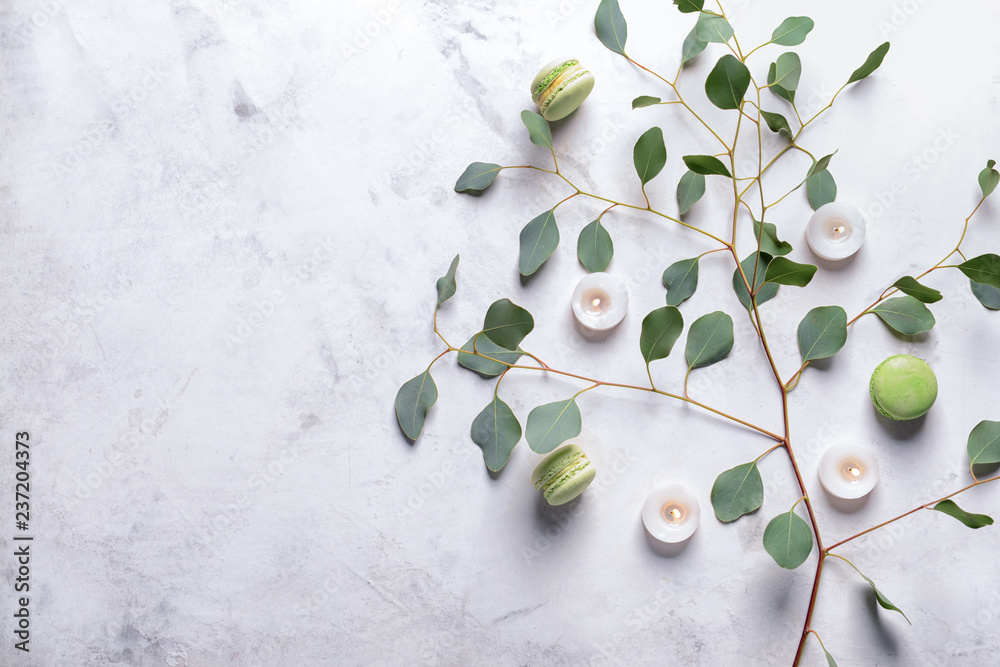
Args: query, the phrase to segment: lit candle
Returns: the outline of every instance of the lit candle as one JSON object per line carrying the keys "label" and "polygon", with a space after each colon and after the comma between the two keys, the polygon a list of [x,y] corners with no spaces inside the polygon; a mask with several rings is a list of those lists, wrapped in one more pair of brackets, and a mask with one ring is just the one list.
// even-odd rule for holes
{"label": "lit candle", "polygon": [[815,254],[826,260],[839,260],[847,258],[859,250],[865,240],[866,230],[866,223],[860,212],[853,206],[840,202],[830,202],[817,209],[806,226],[806,240]]}
{"label": "lit candle", "polygon": [[659,487],[648,495],[643,505],[641,514],[644,525],[649,534],[660,542],[677,543],[688,539],[696,530],[700,521],[700,507],[694,495],[686,488],[679,485],[673,484]]}
{"label": "lit candle", "polygon": [[819,479],[826,490],[835,497],[846,499],[858,499],[868,494],[875,486],[879,477],[879,468],[878,459],[870,448],[851,442],[841,442],[833,445],[826,450],[819,462]]}
{"label": "lit candle", "polygon": [[572,309],[575,316],[582,326],[593,331],[605,331],[618,325],[623,319],[627,311],[628,301],[628,292],[623,282],[613,275],[606,273],[590,273],[577,284],[572,297]]}

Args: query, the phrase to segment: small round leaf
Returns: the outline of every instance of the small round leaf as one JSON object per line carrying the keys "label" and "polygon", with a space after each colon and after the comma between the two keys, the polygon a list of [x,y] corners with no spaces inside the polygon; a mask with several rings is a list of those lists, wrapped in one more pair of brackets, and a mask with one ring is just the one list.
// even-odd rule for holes
{"label": "small round leaf", "polygon": [[734,521],[744,515],[752,513],[759,509],[763,501],[764,490],[761,476],[757,467],[756,461],[734,467],[720,474],[714,484],[711,493],[711,501],[716,515],[719,520],[726,523]]}
{"label": "small round leaf", "polygon": [[470,429],[471,439],[482,449],[487,468],[494,472],[500,471],[506,464],[513,449],[521,439],[522,429],[514,413],[506,403],[494,395],[493,399],[475,418]]}
{"label": "small round leaf", "polygon": [[750,72],[745,65],[732,55],[726,53],[717,63],[706,79],[705,90],[710,101],[718,108],[732,110],[739,109],[751,80]]}
{"label": "small round leaf", "polygon": [[665,306],[649,313],[644,319],[642,323],[640,339],[640,350],[647,365],[652,361],[667,358],[683,329],[683,319],[679,310],[673,306]]}
{"label": "small round leaf", "polygon": [[689,329],[685,351],[685,357],[690,369],[705,367],[717,363],[728,356],[734,346],[733,321],[729,315],[721,311],[717,311],[699,317]]}
{"label": "small round leaf", "polygon": [[565,400],[547,404],[534,408],[529,414],[526,426],[525,437],[533,451],[542,454],[550,452],[567,440],[578,436],[582,429],[582,419],[580,411],[575,398]]}
{"label": "small round leaf", "polygon": [[765,549],[780,567],[787,569],[795,569],[805,562],[811,552],[813,544],[812,532],[805,520],[798,516],[793,510],[776,516],[768,523],[763,536],[763,544]]}
{"label": "small round leaf", "polygon": [[411,440],[415,441],[419,436],[422,430],[428,410],[436,401],[439,395],[430,371],[426,371],[403,384],[398,391],[395,400],[395,410],[398,422],[405,435]]}
{"label": "small round leaf", "polygon": [[800,323],[797,332],[800,352],[804,362],[830,357],[837,353],[844,345],[847,339],[847,318],[845,310],[838,306],[827,306],[811,309]]}
{"label": "small round leaf", "polygon": [[581,263],[589,272],[602,272],[606,270],[613,256],[614,250],[612,239],[609,233],[598,218],[584,227],[578,238],[577,251],[578,257]]}

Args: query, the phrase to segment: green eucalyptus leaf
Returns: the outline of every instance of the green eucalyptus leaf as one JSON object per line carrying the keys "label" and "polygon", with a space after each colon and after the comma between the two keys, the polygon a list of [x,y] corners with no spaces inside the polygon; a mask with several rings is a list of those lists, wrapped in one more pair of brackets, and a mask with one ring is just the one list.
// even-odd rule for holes
{"label": "green eucalyptus leaf", "polygon": [[827,659],[828,667],[838,667],[836,662],[832,655],[827,651],[825,647],[822,647],[826,658]]}
{"label": "green eucalyptus leaf", "polygon": [[704,12],[700,13],[695,26],[695,33],[698,39],[705,42],[726,43],[734,34],[733,28],[725,18],[719,15]]}
{"label": "green eucalyptus leaf", "polygon": [[613,256],[614,251],[613,244],[610,234],[602,224],[599,217],[584,227],[578,238],[577,251],[580,262],[590,272],[602,272],[606,270]]}
{"label": "green eucalyptus leaf", "polygon": [[716,311],[699,317],[690,327],[685,350],[685,356],[689,369],[700,368],[714,364],[726,358],[732,350],[734,342],[733,329],[733,320],[729,315],[721,311]]}
{"label": "green eucalyptus leaf", "polygon": [[652,127],[640,136],[633,149],[634,166],[643,186],[660,173],[666,163],[667,155],[662,130],[658,127]]}
{"label": "green eucalyptus leaf", "polygon": [[783,133],[789,138],[793,138],[793,133],[786,118],[782,115],[778,113],[761,110],[761,114],[770,130],[776,133]]}
{"label": "green eucalyptus leaf", "polygon": [[456,357],[459,365],[486,378],[497,377],[511,365],[515,364],[523,354],[523,350],[509,350],[498,345],[481,333],[477,333],[464,344]]}
{"label": "green eucalyptus leaf", "polygon": [[491,186],[502,167],[496,164],[479,162],[472,162],[459,178],[454,187],[455,191],[478,195]]}
{"label": "green eucalyptus leaf", "polygon": [[732,55],[726,53],[717,63],[706,79],[705,88],[709,100],[718,108],[732,110],[739,109],[751,80],[749,71],[745,65]]}
{"label": "green eucalyptus leaf", "polygon": [[958,268],[968,277],[973,281],[1000,289],[1000,256],[991,253],[975,257],[962,263]]}
{"label": "green eucalyptus leaf", "polygon": [[807,197],[811,207],[816,210],[822,206],[835,200],[837,192],[837,186],[835,180],[828,170],[823,170],[808,177],[806,183]]}
{"label": "green eucalyptus leaf", "polygon": [[890,43],[887,41],[876,48],[868,57],[863,65],[853,72],[847,84],[850,84],[865,78],[874,72],[881,64],[890,47]]}
{"label": "green eucalyptus leaf", "polygon": [[971,466],[1000,463],[1000,422],[984,420],[979,423],[970,433],[967,446]]}
{"label": "green eucalyptus leaf", "polygon": [[794,46],[804,42],[808,33],[814,28],[814,22],[809,17],[788,17],[774,30],[770,41],[775,44],[786,46]]}
{"label": "green eucalyptus leaf", "polygon": [[929,331],[935,324],[935,319],[933,315],[922,302],[911,296],[905,296],[888,299],[871,310],[881,318],[886,325],[898,332],[905,335],[913,335]]}
{"label": "green eucalyptus leaf", "polygon": [[845,310],[838,306],[825,306],[811,309],[800,323],[797,333],[800,352],[804,362],[826,358],[834,355],[843,347],[847,339],[847,318]]}
{"label": "green eucalyptus leaf", "polygon": [[605,47],[614,52],[625,55],[625,46],[627,38],[627,25],[617,0],[601,0],[595,16],[595,30],[599,39]]}
{"label": "green eucalyptus leaf", "polygon": [[395,410],[398,422],[405,435],[414,442],[419,436],[424,425],[427,412],[436,401],[438,396],[436,385],[429,371],[426,371],[403,384],[398,391],[395,400]]}
{"label": "green eucalyptus leaf", "polygon": [[493,399],[477,416],[472,423],[470,431],[471,439],[482,449],[487,468],[497,473],[506,465],[512,451],[521,438],[522,432],[521,426],[510,407],[495,394]]}
{"label": "green eucalyptus leaf", "polygon": [[704,0],[673,0],[675,5],[676,5],[681,13],[691,13],[701,11],[704,4]]}
{"label": "green eucalyptus leaf", "polygon": [[987,165],[978,176],[978,182],[981,188],[984,199],[992,193],[1000,182],[1000,173],[994,167],[996,163],[993,159],[987,161]]}
{"label": "green eucalyptus leaf", "polygon": [[683,319],[679,310],[673,306],[665,306],[651,312],[643,319],[640,338],[640,350],[647,365],[652,361],[667,358],[683,329]]}
{"label": "green eucalyptus leaf", "polygon": [[924,303],[935,303],[943,298],[941,292],[937,290],[921,284],[914,278],[910,276],[904,276],[895,282],[893,286],[905,294],[913,297]]}
{"label": "green eucalyptus leaf", "polygon": [[524,338],[534,328],[534,320],[530,313],[525,309],[512,303],[509,299],[504,298],[496,301],[490,306],[484,319],[483,334],[499,346],[508,350],[516,350]]}
{"label": "green eucalyptus leaf", "polygon": [[755,238],[760,238],[760,247],[761,251],[773,256],[781,256],[786,255],[792,251],[792,246],[788,243],[779,239],[777,235],[776,226],[771,223],[763,223],[763,235],[761,232],[761,224],[758,220],[753,220],[754,228]]}
{"label": "green eucalyptus leaf", "polygon": [[812,176],[827,169],[832,159],[836,153],[836,151],[821,158],[813,164],[806,176]]}
{"label": "green eucalyptus leaf", "polygon": [[869,584],[875,593],[877,603],[884,609],[900,613],[908,623],[912,624],[906,616],[904,612],[888,600],[884,595],[876,586],[872,580],[858,571],[859,575]]}
{"label": "green eucalyptus leaf", "polygon": [[705,50],[707,46],[707,42],[702,40],[697,37],[696,28],[692,29],[685,38],[682,47],[681,63],[685,64],[692,60]]}
{"label": "green eucalyptus leaf", "polygon": [[765,549],[780,567],[787,569],[795,569],[805,562],[811,552],[813,544],[813,538],[812,533],[807,523],[792,510],[776,516],[768,523],[763,536],[763,544]]}
{"label": "green eucalyptus leaf", "polygon": [[698,283],[700,256],[689,259],[681,260],[670,265],[664,272],[662,278],[663,285],[667,290],[666,301],[669,306],[678,306],[685,300],[694,294]]}
{"label": "green eucalyptus leaf", "polygon": [[983,284],[970,280],[971,291],[984,307],[993,310],[1000,310],[1000,289],[992,286]]}
{"label": "green eucalyptus leaf", "polygon": [[711,491],[711,500],[716,517],[722,522],[726,523],[734,521],[742,516],[756,511],[762,506],[764,489],[761,476],[758,469],[756,460],[727,470],[720,474],[715,482]]}
{"label": "green eucalyptus leaf", "polygon": [[812,279],[817,270],[816,266],[808,264],[800,264],[783,257],[774,257],[768,266],[765,276],[765,282],[769,282],[800,287],[806,286]]}
{"label": "green eucalyptus leaf", "polygon": [[694,204],[705,194],[706,184],[705,176],[688,170],[682,176],[678,184],[677,190],[677,194],[679,213],[682,216],[686,214]]}
{"label": "green eucalyptus leaf", "polygon": [[639,96],[632,101],[632,109],[642,108],[657,105],[662,101],[660,97],[646,96]]}
{"label": "green eucalyptus leaf", "polygon": [[[752,284],[756,295],[756,301],[758,306],[775,297],[779,289],[778,283],[765,283],[765,273],[773,257],[763,252],[759,253],[755,252],[746,257],[740,264],[746,277],[747,282]],[[740,301],[749,311],[752,307],[751,299],[738,268],[733,274],[733,287]]]}
{"label": "green eucalyptus leaf", "polygon": [[582,417],[575,398],[565,400],[547,404],[534,408],[529,414],[525,431],[525,437],[532,450],[541,454],[548,453],[567,440],[578,436],[582,429]]}
{"label": "green eucalyptus leaf", "polygon": [[690,156],[684,156],[682,159],[689,170],[698,174],[707,175],[718,175],[732,178],[732,176],[726,166],[716,157],[705,155],[694,155]]}
{"label": "green eucalyptus leaf", "polygon": [[439,278],[436,284],[438,296],[437,305],[439,306],[454,295],[457,289],[456,277],[456,273],[459,262],[459,255],[456,255],[452,262],[448,271],[445,276]]}
{"label": "green eucalyptus leaf", "polygon": [[994,524],[994,520],[990,516],[982,514],[976,514],[967,512],[959,507],[953,500],[946,499],[933,506],[931,509],[944,513],[956,519],[969,528],[976,529]]}
{"label": "green eucalyptus leaf", "polygon": [[541,214],[528,223],[522,230],[519,237],[519,270],[522,275],[529,276],[535,273],[549,258],[558,246],[560,237],[553,208]]}
{"label": "green eucalyptus leaf", "polygon": [[775,62],[770,65],[767,82],[772,92],[778,96],[790,102],[794,102],[794,97],[801,74],[801,62],[799,56],[793,52],[787,52],[780,55]]}
{"label": "green eucalyptus leaf", "polygon": [[551,130],[547,120],[539,114],[529,110],[522,110],[521,115],[522,120],[529,132],[529,137],[531,142],[536,145],[548,148],[552,151],[553,147]]}

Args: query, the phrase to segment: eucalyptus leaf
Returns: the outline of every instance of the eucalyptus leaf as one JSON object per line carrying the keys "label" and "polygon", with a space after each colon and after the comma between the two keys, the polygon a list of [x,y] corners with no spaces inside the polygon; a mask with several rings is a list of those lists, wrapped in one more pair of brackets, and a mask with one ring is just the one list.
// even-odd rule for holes
{"label": "eucalyptus leaf", "polygon": [[788,17],[774,30],[770,41],[775,44],[786,46],[794,46],[804,42],[808,33],[814,28],[814,22],[809,17]]}
{"label": "eucalyptus leaf", "polygon": [[793,133],[787,120],[782,114],[761,110],[761,114],[770,130],[776,133],[783,133],[789,138],[793,138]]}
{"label": "eucalyptus leaf", "polygon": [[890,43],[887,41],[879,46],[874,50],[870,54],[863,65],[853,72],[847,84],[850,84],[865,78],[874,72],[881,64],[890,47]]}
{"label": "eucalyptus leaf", "polygon": [[429,371],[426,371],[403,384],[398,391],[395,400],[395,410],[398,422],[405,435],[412,441],[416,440],[420,435],[425,422],[426,414],[436,401],[438,396],[436,385]]}
{"label": "eucalyptus leaf", "polygon": [[906,616],[904,612],[888,600],[880,590],[876,586],[872,580],[858,571],[859,575],[869,584],[875,593],[877,603],[884,609],[900,613],[909,624],[913,625]]}
{"label": "eucalyptus leaf", "polygon": [[704,195],[706,188],[706,183],[705,176],[688,170],[682,176],[678,184],[677,191],[678,207],[680,216],[685,215],[696,202]]}
{"label": "eucalyptus leaf", "polygon": [[716,311],[699,317],[689,329],[685,351],[685,356],[689,369],[700,368],[715,364],[728,356],[734,346],[733,321],[729,315],[721,311]]}
{"label": "eucalyptus leaf", "polygon": [[707,43],[697,37],[696,29],[693,27],[686,37],[682,45],[681,63],[685,64],[692,60],[705,50]]}
{"label": "eucalyptus leaf", "polygon": [[452,262],[446,275],[438,279],[436,286],[438,295],[437,304],[439,306],[454,295],[457,289],[456,277],[456,273],[459,262],[459,255],[456,255]]}
{"label": "eucalyptus leaf", "polygon": [[662,101],[660,97],[646,96],[639,96],[632,101],[632,109],[642,108],[657,105]]}
{"label": "eucalyptus leaf", "polygon": [[[775,283],[765,283],[765,275],[772,258],[768,253],[761,252],[751,254],[740,263],[748,283],[752,283],[756,296],[756,301],[758,306],[775,297],[779,289],[779,285]],[[733,287],[740,301],[749,311],[752,307],[751,299],[738,268],[733,275]]]}
{"label": "eucalyptus leaf", "polygon": [[495,394],[493,399],[477,416],[472,423],[470,431],[471,439],[482,449],[487,468],[497,473],[506,465],[512,451],[521,438],[522,432],[521,426],[510,407]]}
{"label": "eucalyptus leaf", "polygon": [[551,129],[547,120],[539,114],[529,110],[522,110],[521,115],[522,120],[529,132],[529,137],[531,142],[536,145],[548,148],[553,149]]}
{"label": "eucalyptus leaf", "polygon": [[893,286],[905,294],[913,297],[924,303],[935,303],[943,298],[941,292],[937,290],[921,284],[914,278],[910,276],[904,276],[896,281]]}
{"label": "eucalyptus leaf", "polygon": [[499,172],[503,167],[494,163],[472,162],[459,178],[454,187],[455,191],[478,195],[491,186]]}
{"label": "eucalyptus leaf", "polygon": [[684,156],[682,159],[689,170],[698,174],[707,175],[718,175],[732,178],[732,176],[726,166],[716,157],[705,155],[694,155],[690,156]]}
{"label": "eucalyptus leaf", "polygon": [[564,400],[535,407],[529,414],[525,431],[525,437],[532,450],[541,454],[548,453],[567,440],[578,436],[582,429],[582,417],[575,398]]}
{"label": "eucalyptus leaf", "polygon": [[651,312],[643,319],[640,337],[640,350],[647,365],[652,361],[667,358],[683,329],[683,319],[679,310],[673,306],[665,306]]}
{"label": "eucalyptus leaf", "polygon": [[969,528],[976,529],[994,524],[994,520],[989,515],[970,513],[962,509],[952,500],[946,499],[933,506],[931,509],[944,513],[956,519]]}
{"label": "eucalyptus leaf", "polygon": [[898,332],[905,335],[913,335],[929,331],[935,324],[935,319],[933,315],[922,302],[911,296],[905,296],[888,299],[871,310],[881,318],[886,325]]}
{"label": "eucalyptus leaf", "polygon": [[658,127],[652,127],[640,136],[633,149],[634,166],[643,186],[660,173],[666,163],[667,155],[662,130]]}
{"label": "eucalyptus leaf", "polygon": [[627,38],[627,25],[617,0],[601,0],[595,16],[595,30],[599,39],[605,47],[614,52],[625,55],[625,46]]}
{"label": "eucalyptus leaf", "polygon": [[755,238],[760,238],[760,247],[761,251],[773,256],[781,256],[786,255],[792,251],[792,246],[788,243],[779,239],[777,235],[776,225],[769,223],[763,223],[763,235],[761,232],[761,221],[753,220]]}
{"label": "eucalyptus leaf", "polygon": [[793,52],[787,52],[780,55],[775,62],[770,65],[767,82],[772,92],[790,102],[794,102],[794,95],[798,85],[801,74],[801,62],[799,56]]}
{"label": "eucalyptus leaf", "polygon": [[703,12],[700,13],[695,26],[695,34],[699,40],[706,42],[726,43],[734,34],[734,30],[727,20],[720,15]]}
{"label": "eucalyptus leaf", "polygon": [[837,186],[835,180],[828,170],[823,170],[808,177],[806,183],[807,197],[811,207],[815,210],[828,203],[835,201],[837,192]]}
{"label": "eucalyptus leaf", "polygon": [[847,318],[845,310],[838,306],[825,306],[811,309],[800,323],[797,331],[798,343],[801,355],[804,362],[830,357],[837,353],[845,345],[847,338]]}
{"label": "eucalyptus leaf", "polygon": [[589,272],[602,272],[606,270],[613,256],[614,251],[613,244],[610,234],[602,224],[599,217],[584,227],[578,238],[577,251],[578,257],[581,263]]}
{"label": "eucalyptus leaf", "polygon": [[970,280],[971,291],[984,307],[992,310],[996,310],[1000,309],[1000,289]]}
{"label": "eucalyptus leaf", "polygon": [[764,489],[761,476],[755,460],[725,471],[718,476],[711,490],[711,500],[716,517],[722,522],[726,523],[734,521],[742,516],[756,511],[762,506]]}
{"label": "eucalyptus leaf", "polygon": [[675,5],[676,5],[681,13],[691,13],[701,11],[704,4],[704,0],[673,0]]}
{"label": "eucalyptus leaf", "polygon": [[459,365],[486,378],[497,377],[511,365],[515,364],[523,354],[523,350],[509,350],[498,345],[481,333],[477,333],[464,344],[456,357]]}
{"label": "eucalyptus leaf", "polygon": [[1000,289],[1000,256],[992,253],[975,257],[962,263],[958,267],[967,277],[976,282],[996,288]]}
{"label": "eucalyptus leaf", "polygon": [[792,511],[774,517],[768,524],[763,535],[763,544],[765,549],[780,567],[787,569],[795,569],[805,562],[811,552],[813,544],[813,536],[807,522],[794,513],[794,507]]}
{"label": "eucalyptus leaf", "polygon": [[804,287],[811,281],[817,270],[816,266],[808,264],[800,264],[783,257],[774,257],[768,266],[765,276],[765,281],[785,285]]}
{"label": "eucalyptus leaf", "polygon": [[750,72],[745,65],[732,55],[728,54],[722,56],[708,76],[705,85],[706,94],[711,102],[720,109],[734,110],[739,109],[751,80]]}
{"label": "eucalyptus leaf", "polygon": [[662,278],[663,285],[667,290],[666,301],[669,306],[678,306],[685,300],[694,294],[697,287],[699,274],[699,257],[681,260],[670,265],[664,272]]}
{"label": "eucalyptus leaf", "polygon": [[838,667],[836,661],[826,648],[822,647],[829,667]]}
{"label": "eucalyptus leaf", "polygon": [[984,420],[979,423],[970,433],[967,446],[971,466],[1000,463],[1000,422]]}
{"label": "eucalyptus leaf", "polygon": [[827,169],[832,159],[836,153],[836,151],[821,158],[813,164],[806,176],[812,176]]}
{"label": "eucalyptus leaf", "polygon": [[549,258],[558,246],[560,237],[553,208],[541,214],[528,223],[522,230],[519,237],[519,270],[522,275],[529,276],[535,273]]}
{"label": "eucalyptus leaf", "polygon": [[496,301],[490,306],[484,319],[483,334],[499,346],[508,350],[516,350],[523,339],[530,333],[534,326],[534,320],[530,313],[525,309],[512,303],[509,299],[504,298]]}
{"label": "eucalyptus leaf", "polygon": [[1000,182],[1000,173],[994,167],[996,163],[993,159],[987,161],[987,165],[978,176],[978,182],[981,188],[984,199],[992,193]]}

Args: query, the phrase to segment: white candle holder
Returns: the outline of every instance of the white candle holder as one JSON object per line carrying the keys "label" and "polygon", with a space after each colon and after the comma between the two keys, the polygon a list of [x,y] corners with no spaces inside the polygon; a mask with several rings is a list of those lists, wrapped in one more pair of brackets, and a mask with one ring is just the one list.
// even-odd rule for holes
{"label": "white candle holder", "polygon": [[628,303],[628,292],[623,282],[619,278],[607,273],[600,272],[589,274],[579,281],[572,295],[572,310],[578,322],[584,327],[592,331],[606,331],[618,325],[623,319],[627,311]]}
{"label": "white candle holder", "polygon": [[833,445],[826,450],[820,459],[818,471],[820,481],[825,489],[835,497],[848,500],[859,499],[868,494],[877,484],[880,472],[878,460],[873,450],[863,445],[852,442],[841,442]]}
{"label": "white candle holder", "polygon": [[643,505],[641,513],[643,523],[649,534],[657,540],[664,543],[680,543],[690,538],[697,529],[700,522],[700,507],[696,498],[687,488],[674,484],[655,488],[647,497]]}
{"label": "white candle holder", "polygon": [[864,243],[866,232],[866,223],[859,210],[848,204],[840,202],[830,202],[817,209],[806,226],[806,240],[814,253],[824,259],[834,261],[842,260],[856,253]]}

